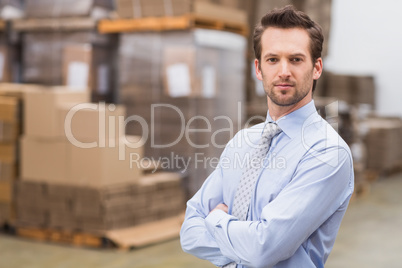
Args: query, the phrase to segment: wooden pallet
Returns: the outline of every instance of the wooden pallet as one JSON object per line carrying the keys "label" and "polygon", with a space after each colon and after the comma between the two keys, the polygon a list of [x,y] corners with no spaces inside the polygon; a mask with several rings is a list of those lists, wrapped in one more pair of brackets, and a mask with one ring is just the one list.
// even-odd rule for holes
{"label": "wooden pallet", "polygon": [[142,247],[172,239],[179,237],[180,228],[185,214],[180,214],[180,215],[165,219],[127,228],[101,232],[97,234],[93,234],[75,231],[53,229],[33,227],[15,227],[15,234],[21,237],[38,241],[51,242],[66,244],[74,246],[79,246],[97,248],[116,248],[124,250],[135,248]]}
{"label": "wooden pallet", "polygon": [[104,239],[100,236],[89,234],[71,231],[63,230],[47,229],[26,227],[16,227],[16,234],[21,237],[25,238],[32,239],[39,241],[45,241],[61,243],[77,246],[94,247],[98,248],[104,246]]}
{"label": "wooden pallet", "polygon": [[142,31],[160,31],[181,30],[185,30],[193,28],[202,28],[219,30],[232,32],[247,36],[248,34],[248,26],[243,24],[213,19],[192,14],[174,17],[155,17],[135,19],[126,19],[104,20],[99,21],[98,26],[98,31],[101,33],[135,32]]}
{"label": "wooden pallet", "polygon": [[123,249],[128,249],[142,247],[165,241],[179,237],[180,229],[184,218],[184,214],[180,214],[180,215],[173,217],[132,227],[123,229],[110,231],[106,233],[106,237],[115,244],[118,248]]}

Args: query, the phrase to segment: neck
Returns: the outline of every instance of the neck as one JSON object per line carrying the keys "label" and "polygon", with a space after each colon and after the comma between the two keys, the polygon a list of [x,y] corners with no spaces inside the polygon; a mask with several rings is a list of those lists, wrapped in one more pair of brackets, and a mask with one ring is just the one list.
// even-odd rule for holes
{"label": "neck", "polygon": [[293,112],[294,111],[299,109],[309,103],[312,99],[311,94],[307,94],[309,95],[297,103],[293,105],[285,106],[281,106],[276,104],[272,102],[272,101],[268,96],[267,98],[269,113],[269,114],[274,121],[278,120],[282,117]]}

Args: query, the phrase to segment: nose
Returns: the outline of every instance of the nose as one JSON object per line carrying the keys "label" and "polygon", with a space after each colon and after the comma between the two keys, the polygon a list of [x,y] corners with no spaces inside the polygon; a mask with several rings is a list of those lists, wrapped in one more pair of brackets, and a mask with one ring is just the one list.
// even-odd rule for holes
{"label": "nose", "polygon": [[290,67],[288,63],[289,62],[283,61],[282,61],[280,65],[279,76],[279,77],[283,79],[286,78],[290,77],[291,75],[291,73],[289,67]]}

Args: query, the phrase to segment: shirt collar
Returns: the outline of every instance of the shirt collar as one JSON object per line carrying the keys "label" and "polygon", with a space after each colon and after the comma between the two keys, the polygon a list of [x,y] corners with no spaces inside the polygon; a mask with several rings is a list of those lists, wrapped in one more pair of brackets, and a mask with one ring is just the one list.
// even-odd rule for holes
{"label": "shirt collar", "polygon": [[278,121],[274,121],[269,114],[269,110],[268,110],[264,126],[269,123],[275,122],[282,130],[285,134],[291,138],[298,134],[301,130],[303,125],[309,116],[310,116],[314,113],[317,113],[313,99],[311,101],[302,107],[282,117]]}

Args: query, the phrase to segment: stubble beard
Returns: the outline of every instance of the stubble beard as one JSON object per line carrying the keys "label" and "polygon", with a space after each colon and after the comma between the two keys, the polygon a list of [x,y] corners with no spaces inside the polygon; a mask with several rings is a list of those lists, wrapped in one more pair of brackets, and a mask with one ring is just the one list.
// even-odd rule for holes
{"label": "stubble beard", "polygon": [[[263,77],[263,84],[264,90],[273,103],[279,106],[283,106],[284,107],[293,105],[299,102],[306,97],[309,93],[313,83],[312,74],[307,74],[304,78],[301,85],[299,87],[296,82],[292,82],[292,81],[288,79],[274,82],[268,85],[265,83],[264,74]],[[275,92],[274,87],[275,89],[275,84],[280,83],[288,83],[294,86],[293,91],[293,95],[286,98],[281,98],[284,94],[280,91]],[[285,94],[289,94],[288,90]]]}

